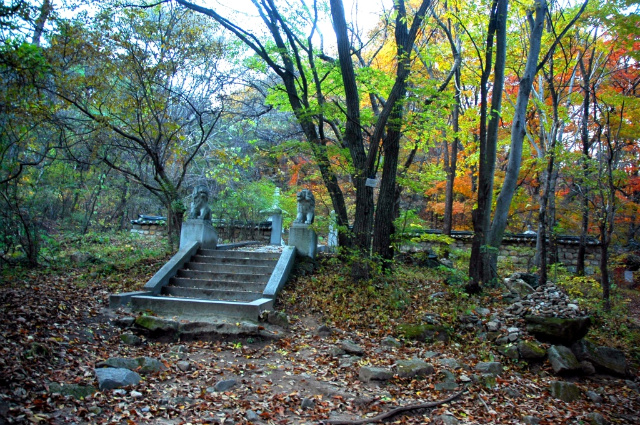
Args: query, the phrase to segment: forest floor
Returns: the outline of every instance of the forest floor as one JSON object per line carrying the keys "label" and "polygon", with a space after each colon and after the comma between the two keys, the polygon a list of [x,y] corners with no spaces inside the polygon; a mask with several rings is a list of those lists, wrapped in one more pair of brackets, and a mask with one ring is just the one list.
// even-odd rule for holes
{"label": "forest floor", "polygon": [[[556,377],[548,363],[528,364],[502,358],[490,343],[480,342],[473,334],[458,330],[448,343],[407,342],[395,333],[399,323],[421,315],[426,308],[455,323],[457,313],[485,304],[498,316],[505,307],[491,292],[477,298],[470,298],[416,267],[393,281],[375,282],[361,290],[346,281],[340,266],[329,261],[319,271],[302,273],[287,286],[277,305],[291,317],[291,325],[278,331],[281,337],[272,341],[252,338],[166,343],[147,339],[139,346],[125,345],[119,336],[126,331],[112,324],[117,315],[107,308],[109,292],[140,289],[167,256],[159,256],[134,267],[81,265],[3,273],[0,296],[0,423],[92,424],[97,423],[135,424],[139,423],[172,424],[219,423],[308,424],[373,417],[399,407],[441,400],[465,390],[456,400],[430,408],[412,409],[391,417],[388,422],[408,424],[438,423],[483,424],[585,424],[602,419],[609,424],[640,424],[640,403],[637,344],[615,337],[634,325],[624,317],[616,329],[595,330],[594,339],[608,339],[610,343],[624,350],[633,367],[631,376],[624,378],[600,375],[577,377]],[[100,391],[80,399],[52,392],[53,384],[96,386],[95,366],[109,357],[143,357],[159,359],[167,369],[145,376],[139,384],[126,389]],[[394,377],[382,383],[360,381],[358,372],[361,366],[391,367],[400,359],[424,358],[434,365],[435,372],[420,379]],[[470,378],[478,361],[500,360],[504,369],[491,387]],[[552,397],[549,391],[551,381],[573,381],[583,393],[579,400],[567,403]],[[361,357],[336,356],[336,348],[347,339],[364,349]],[[638,293],[631,293],[634,302],[623,307],[638,320]],[[215,384],[224,380],[235,380],[235,385],[225,391],[212,391]],[[401,347],[391,347],[381,342],[390,335],[402,341]],[[437,386],[446,378],[455,383],[449,391]],[[398,293],[398,282],[408,284],[406,292]],[[332,330],[330,334],[318,332],[323,324]]]}

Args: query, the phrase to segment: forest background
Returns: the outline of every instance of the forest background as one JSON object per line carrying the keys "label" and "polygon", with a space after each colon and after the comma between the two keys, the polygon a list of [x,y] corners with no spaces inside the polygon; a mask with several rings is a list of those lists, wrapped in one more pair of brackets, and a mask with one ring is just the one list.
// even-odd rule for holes
{"label": "forest background", "polygon": [[[295,193],[305,186],[316,195],[317,229],[325,235],[333,217],[353,278],[364,279],[393,259],[397,249],[419,230],[474,230],[467,291],[475,292],[497,280],[497,252],[505,231],[519,233],[531,228],[538,233],[536,265],[544,282],[548,265],[556,262],[556,235],[577,235],[585,247],[589,236],[599,238],[603,258],[599,273],[605,302],[611,282],[608,269],[611,261],[624,262],[638,246],[640,219],[639,68],[638,4],[632,1],[520,2],[397,1],[381,4],[376,24],[359,22],[357,4],[345,9],[342,2],[253,0],[235,10],[214,2],[196,4],[181,0],[156,2],[27,1],[11,0],[0,7],[0,247],[2,267],[24,261],[31,266],[55,262],[61,235],[127,230],[138,214],[166,215],[173,251],[191,188],[205,183],[211,192],[214,219],[262,221],[279,187],[281,207],[295,217]],[[584,274],[584,250],[576,271]]]}

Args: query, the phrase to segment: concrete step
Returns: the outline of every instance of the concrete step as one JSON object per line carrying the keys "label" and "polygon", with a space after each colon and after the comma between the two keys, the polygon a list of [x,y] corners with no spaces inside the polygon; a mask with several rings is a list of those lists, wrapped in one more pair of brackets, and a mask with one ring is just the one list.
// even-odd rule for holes
{"label": "concrete step", "polygon": [[182,277],[192,279],[220,281],[258,282],[267,283],[271,274],[262,274],[244,273],[244,269],[239,267],[236,272],[223,273],[202,271],[186,270],[182,269],[177,272],[177,277]]}
{"label": "concrete step", "polygon": [[240,259],[269,260],[273,260],[277,261],[280,257],[280,253],[261,252],[249,251],[227,250],[220,250],[202,249],[198,249],[197,255],[209,257],[222,258],[229,259],[233,258]]}
{"label": "concrete step", "polygon": [[274,267],[277,263],[277,259],[264,258],[232,257],[210,256],[197,254],[192,257],[190,262],[195,263],[215,265],[250,266]]}
{"label": "concrete step", "polygon": [[185,265],[185,270],[190,270],[207,272],[226,273],[235,273],[241,269],[243,273],[248,273],[260,275],[270,275],[273,271],[273,266],[247,265],[243,265],[224,263],[217,264],[207,263],[190,262]]}
{"label": "concrete step", "polygon": [[262,297],[262,292],[235,291],[210,289],[179,287],[167,286],[162,289],[163,295],[185,298],[205,299],[209,300],[234,301],[250,302]]}
{"label": "concrete step", "polygon": [[222,317],[251,318],[255,321],[263,310],[273,310],[273,300],[265,298],[260,298],[250,302],[221,301],[173,297],[145,295],[137,295],[131,297],[131,304],[134,310],[139,311],[146,311],[161,312],[166,315],[170,315],[190,317],[196,316],[201,318],[221,316]]}
{"label": "concrete step", "polygon": [[226,281],[206,280],[182,278],[177,277],[171,279],[168,286],[207,289],[230,290],[257,292],[263,292],[265,288],[265,283],[261,282],[248,282],[228,280]]}

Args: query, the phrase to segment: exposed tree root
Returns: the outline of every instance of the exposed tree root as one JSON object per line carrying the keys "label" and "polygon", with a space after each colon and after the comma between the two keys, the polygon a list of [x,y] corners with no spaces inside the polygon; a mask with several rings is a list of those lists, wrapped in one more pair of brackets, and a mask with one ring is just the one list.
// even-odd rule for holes
{"label": "exposed tree root", "polygon": [[398,407],[374,417],[355,420],[332,420],[322,421],[321,423],[325,425],[356,425],[379,422],[404,412],[421,409],[432,408],[449,402],[461,396],[466,391],[463,390],[445,399],[432,402],[415,404]]}

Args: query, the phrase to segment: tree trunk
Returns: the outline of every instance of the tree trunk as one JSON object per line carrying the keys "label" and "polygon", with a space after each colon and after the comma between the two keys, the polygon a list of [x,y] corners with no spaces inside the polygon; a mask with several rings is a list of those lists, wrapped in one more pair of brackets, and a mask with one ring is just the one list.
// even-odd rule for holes
{"label": "tree trunk", "polygon": [[526,134],[525,124],[527,108],[537,68],[545,20],[547,13],[547,0],[536,1],[535,14],[535,20],[531,21],[531,34],[529,42],[529,50],[524,73],[520,81],[511,133],[511,141],[507,168],[503,185],[497,200],[494,215],[487,238],[487,243],[491,248],[484,251],[485,263],[491,264],[491,272],[490,281],[497,280],[497,252],[500,246],[506,228],[509,210],[516,189],[521,166],[523,141]]}
{"label": "tree trunk", "polygon": [[[486,248],[486,237],[489,230],[496,157],[499,115],[501,110],[502,92],[504,85],[504,75],[506,55],[506,26],[508,7],[508,0],[493,0],[487,38],[487,50],[485,58],[485,68],[482,73],[480,88],[481,92],[480,97],[479,166],[477,188],[477,206],[472,213],[474,231],[469,268],[470,281],[466,288],[467,292],[474,293],[481,292],[481,282],[486,282],[487,277],[492,275],[484,260],[483,252]],[[496,39],[496,53],[494,79],[491,103],[491,107],[488,111],[489,79],[493,60],[494,35]],[[490,119],[487,127],[487,115]]]}
{"label": "tree trunk", "polygon": [[458,68],[455,73],[455,99],[452,114],[452,128],[454,136],[451,147],[451,152],[445,165],[445,171],[447,175],[446,185],[444,218],[443,229],[443,234],[450,236],[453,226],[453,205],[454,187],[457,165],[457,160],[459,140],[458,134],[459,130],[460,100],[460,69]]}

